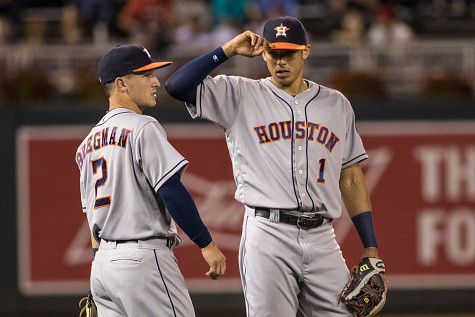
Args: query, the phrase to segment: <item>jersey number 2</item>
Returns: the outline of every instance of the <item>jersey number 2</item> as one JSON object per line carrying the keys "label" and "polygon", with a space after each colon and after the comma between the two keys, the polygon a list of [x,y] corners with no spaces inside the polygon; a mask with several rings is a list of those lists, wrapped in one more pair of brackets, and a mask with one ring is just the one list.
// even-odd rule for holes
{"label": "jersey number 2", "polygon": [[110,196],[102,197],[98,198],[97,195],[98,189],[103,186],[104,186],[108,179],[107,162],[102,156],[101,158],[91,161],[92,165],[93,175],[97,174],[97,171],[100,166],[102,170],[102,177],[96,180],[95,185],[95,200],[94,209],[95,209],[103,207],[108,206],[112,203],[111,202]]}

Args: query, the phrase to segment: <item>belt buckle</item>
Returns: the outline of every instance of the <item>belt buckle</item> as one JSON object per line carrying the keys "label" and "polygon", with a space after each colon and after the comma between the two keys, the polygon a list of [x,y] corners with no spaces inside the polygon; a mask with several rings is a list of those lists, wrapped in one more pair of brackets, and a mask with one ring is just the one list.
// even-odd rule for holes
{"label": "belt buckle", "polygon": [[307,230],[313,228],[315,228],[319,226],[323,223],[323,217],[319,216],[315,217],[310,217],[306,215],[300,215],[297,220],[297,224],[296,224],[299,229]]}

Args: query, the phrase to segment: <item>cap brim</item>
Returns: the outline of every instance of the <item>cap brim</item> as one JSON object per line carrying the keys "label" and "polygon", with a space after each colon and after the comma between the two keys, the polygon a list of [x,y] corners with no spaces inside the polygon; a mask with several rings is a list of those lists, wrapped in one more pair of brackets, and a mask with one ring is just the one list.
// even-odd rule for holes
{"label": "cap brim", "polygon": [[172,64],[172,62],[154,62],[140,68],[134,70],[133,72],[139,72],[154,69],[162,68],[168,66]]}
{"label": "cap brim", "polygon": [[306,45],[300,45],[291,43],[283,42],[275,42],[277,43],[272,43],[273,46],[270,48],[271,50],[276,49],[282,49],[299,50],[304,50],[306,47]]}

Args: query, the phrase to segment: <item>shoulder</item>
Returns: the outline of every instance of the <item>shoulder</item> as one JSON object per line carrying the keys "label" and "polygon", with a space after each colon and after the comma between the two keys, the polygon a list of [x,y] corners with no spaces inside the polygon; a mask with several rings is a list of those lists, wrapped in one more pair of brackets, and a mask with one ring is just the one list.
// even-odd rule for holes
{"label": "shoulder", "polygon": [[344,94],[337,90],[332,88],[327,87],[322,85],[318,85],[320,88],[320,94],[333,97],[339,99],[344,100],[348,102],[348,100],[344,95]]}
{"label": "shoulder", "polygon": [[139,133],[143,131],[151,131],[157,133],[162,136],[166,138],[166,133],[164,129],[160,123],[153,117],[146,115],[139,115],[139,119],[137,123],[137,129]]}
{"label": "shoulder", "polygon": [[338,90],[334,89],[321,85],[319,85],[320,89],[319,93],[319,97],[324,98],[330,98],[333,102],[340,103],[346,107],[351,107],[350,103],[346,96]]}
{"label": "shoulder", "polygon": [[237,84],[242,85],[258,85],[260,84],[260,80],[256,80],[245,77],[239,76],[218,75],[213,77],[209,76],[204,80],[206,81],[225,82],[235,85]]}
{"label": "shoulder", "polygon": [[92,136],[94,132],[94,130],[91,130],[87,135],[82,141],[79,146],[77,150],[77,152],[80,152],[82,148],[87,142],[90,137],[92,137]]}

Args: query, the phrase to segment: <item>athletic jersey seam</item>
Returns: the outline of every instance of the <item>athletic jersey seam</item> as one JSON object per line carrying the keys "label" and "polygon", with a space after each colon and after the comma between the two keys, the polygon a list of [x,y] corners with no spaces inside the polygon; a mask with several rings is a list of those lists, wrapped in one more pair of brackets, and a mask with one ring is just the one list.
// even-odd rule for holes
{"label": "athletic jersey seam", "polygon": [[367,155],[367,153],[362,153],[364,154],[361,154],[357,156],[343,164],[342,163],[342,167],[359,158],[365,155]]}
{"label": "athletic jersey seam", "polygon": [[293,110],[289,103],[288,103],[282,98],[273,91],[271,90],[272,93],[277,97],[283,101],[289,108],[291,112],[292,118],[292,129],[291,150],[291,165],[292,181],[294,192],[295,197],[297,202],[297,206],[299,209],[300,205],[299,199],[298,197],[295,186],[294,164],[293,162],[294,154],[294,145],[295,139],[294,126],[295,122]]}
{"label": "athletic jersey seam", "polygon": [[[308,152],[308,127],[306,130],[306,180],[305,185],[306,191],[309,197],[312,202],[312,211],[313,211],[315,207],[315,203],[312,198],[308,188],[308,169],[309,171],[308,165],[309,161],[308,156],[309,155]],[[320,91],[320,85],[317,94],[309,100],[307,104],[305,106],[305,114],[306,124],[308,124],[307,108],[310,103],[319,95]]]}
{"label": "athletic jersey seam", "polygon": [[155,259],[160,276],[165,287],[165,289],[166,291],[171,304],[174,315],[176,317],[176,313],[174,305],[172,299],[165,281],[160,268],[157,257],[156,251],[154,248],[153,252],[154,252]]}
{"label": "athletic jersey seam", "polygon": [[[242,108],[241,105],[241,89],[239,89],[238,92],[237,101],[238,99],[238,111],[237,111],[235,116],[233,120],[229,125],[229,129],[233,129],[232,128],[238,120],[237,119]],[[241,81],[241,77],[237,76],[233,76],[240,79]],[[242,86],[238,84],[238,88],[240,88]],[[233,88],[235,87],[231,84],[231,85]],[[230,81],[229,81],[230,83],[232,82]],[[228,78],[230,78],[229,76]]]}
{"label": "athletic jersey seam", "polygon": [[142,132],[145,127],[153,122],[154,121],[150,120],[141,127],[136,130],[137,132],[136,131],[137,135],[137,140],[139,136]]}
{"label": "athletic jersey seam", "polygon": [[156,186],[161,183],[164,178],[172,172],[176,170],[176,168],[182,164],[184,162],[186,162],[186,159],[184,158],[165,174],[157,182],[154,186],[155,187],[153,187],[156,192],[156,189],[157,191]]}
{"label": "athletic jersey seam", "polygon": [[95,127],[98,127],[104,125],[106,123],[112,118],[116,116],[121,114],[130,113],[130,111],[122,111],[124,112],[117,113],[113,115],[112,115],[103,122],[101,123],[96,124]]}
{"label": "athletic jersey seam", "polygon": [[204,84],[203,85],[203,80],[200,84],[199,96],[199,100],[198,113],[197,112],[198,116],[197,118],[202,118],[202,98],[203,92],[202,92]]}
{"label": "athletic jersey seam", "polygon": [[245,223],[243,227],[243,230],[246,230],[245,233],[245,235],[243,243],[243,252],[242,256],[243,278],[244,281],[243,286],[243,291],[247,310],[249,313],[249,302],[248,302],[246,294],[247,294],[247,286],[245,276],[246,270],[245,261],[244,261],[246,253],[246,248],[247,232],[247,225],[249,217],[245,212]]}

